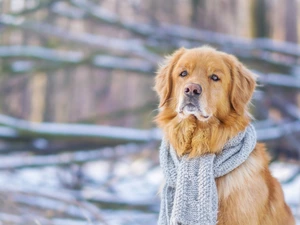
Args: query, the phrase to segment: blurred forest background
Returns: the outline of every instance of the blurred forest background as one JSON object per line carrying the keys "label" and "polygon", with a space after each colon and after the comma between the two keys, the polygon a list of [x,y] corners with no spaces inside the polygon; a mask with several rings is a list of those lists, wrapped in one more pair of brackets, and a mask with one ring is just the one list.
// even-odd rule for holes
{"label": "blurred forest background", "polygon": [[93,224],[128,225],[139,224],[156,224],[159,202],[157,194],[162,178],[158,160],[158,148],[161,134],[152,121],[159,101],[152,89],[156,67],[165,55],[182,46],[189,48],[208,44],[236,56],[259,76],[259,86],[254,96],[252,112],[256,119],[255,123],[259,141],[266,142],[272,156],[271,170],[282,183],[286,199],[300,222],[300,45],[300,0],[292,0],[143,0],[0,0],[0,203],[0,224],[74,225]]}

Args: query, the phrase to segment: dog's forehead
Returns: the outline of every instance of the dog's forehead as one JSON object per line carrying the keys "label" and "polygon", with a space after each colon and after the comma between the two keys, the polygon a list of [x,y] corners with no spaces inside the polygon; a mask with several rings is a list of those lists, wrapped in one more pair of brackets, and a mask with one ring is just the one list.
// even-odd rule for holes
{"label": "dog's forehead", "polygon": [[217,70],[224,70],[224,69],[226,65],[224,61],[224,54],[212,49],[204,49],[198,48],[200,49],[195,49],[187,50],[178,61],[178,66],[181,67],[189,69],[193,69],[198,68],[205,69],[205,70],[213,68]]}

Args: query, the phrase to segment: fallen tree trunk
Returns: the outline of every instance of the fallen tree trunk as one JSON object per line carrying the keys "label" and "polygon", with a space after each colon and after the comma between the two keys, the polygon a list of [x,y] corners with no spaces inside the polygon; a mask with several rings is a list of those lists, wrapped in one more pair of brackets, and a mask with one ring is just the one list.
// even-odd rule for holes
{"label": "fallen tree trunk", "polygon": [[128,144],[126,145],[120,145],[113,148],[111,147],[107,147],[94,150],[88,150],[62,153],[50,155],[40,155],[26,156],[22,155],[18,156],[2,156],[2,162],[0,165],[0,170],[14,169],[18,169],[30,167],[60,166],[75,164],[81,164],[93,161],[102,160],[107,160],[126,156],[136,154],[141,152],[144,146],[132,144]]}
{"label": "fallen tree trunk", "polygon": [[147,142],[153,140],[157,140],[159,136],[157,129],[147,130],[142,130],[130,128],[118,127],[103,126],[99,125],[75,124],[46,123],[36,123],[18,119],[4,115],[0,115],[0,124],[1,124],[7,127],[7,129],[2,129],[2,133],[7,136],[11,135],[12,139],[17,136],[30,137],[61,138],[65,139],[70,138],[100,138],[103,140],[103,144],[123,143],[134,142]]}
{"label": "fallen tree trunk", "polygon": [[[75,218],[84,219],[90,218],[92,220],[97,220],[99,221],[104,220],[101,212],[101,208],[129,208],[144,211],[158,211],[159,202],[159,198],[141,199],[124,198],[115,194],[103,193],[98,189],[76,190],[72,190],[60,188],[55,191],[55,190],[46,189],[34,190],[28,188],[12,187],[6,186],[8,187],[1,187],[0,191],[13,194],[20,197],[15,198],[17,202],[25,204],[35,207],[44,208],[45,210],[49,209],[57,211],[61,211]],[[34,198],[43,200],[44,199],[47,201],[35,201]],[[74,207],[66,211],[68,208],[63,206]],[[57,201],[59,207],[55,207]],[[96,205],[100,205],[99,209]],[[84,213],[85,210],[88,214]],[[49,204],[45,203],[49,202]]]}
{"label": "fallen tree trunk", "polygon": [[282,124],[272,127],[260,128],[262,129],[257,130],[257,139],[260,141],[265,141],[274,140],[287,135],[300,132],[300,122],[298,119],[297,121],[288,123]]}

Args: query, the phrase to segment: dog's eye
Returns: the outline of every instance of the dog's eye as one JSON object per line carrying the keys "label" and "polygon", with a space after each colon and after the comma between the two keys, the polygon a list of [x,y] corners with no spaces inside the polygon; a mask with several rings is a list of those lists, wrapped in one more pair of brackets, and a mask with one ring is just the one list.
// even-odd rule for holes
{"label": "dog's eye", "polygon": [[185,69],[185,71],[182,71],[180,74],[181,77],[184,77],[188,75],[188,73]]}
{"label": "dog's eye", "polygon": [[214,81],[219,81],[220,80],[218,76],[214,74],[209,77]]}

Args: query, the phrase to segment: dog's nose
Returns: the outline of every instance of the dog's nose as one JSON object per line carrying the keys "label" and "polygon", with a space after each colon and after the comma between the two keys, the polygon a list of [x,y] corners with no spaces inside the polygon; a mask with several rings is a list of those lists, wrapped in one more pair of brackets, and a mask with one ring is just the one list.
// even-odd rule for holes
{"label": "dog's nose", "polygon": [[195,96],[199,96],[201,94],[202,90],[201,86],[199,84],[189,83],[191,84],[187,84],[184,89],[184,92],[186,96],[190,97]]}

